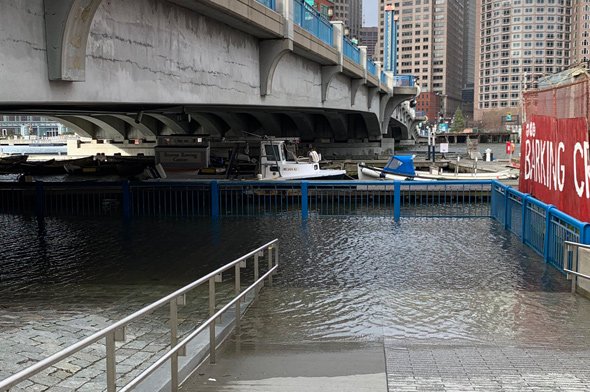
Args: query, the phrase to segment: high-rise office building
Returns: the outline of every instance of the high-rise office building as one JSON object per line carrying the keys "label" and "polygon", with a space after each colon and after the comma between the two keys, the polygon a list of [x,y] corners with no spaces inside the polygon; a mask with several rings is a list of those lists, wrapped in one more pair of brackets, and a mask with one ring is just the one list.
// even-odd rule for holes
{"label": "high-rise office building", "polygon": [[587,65],[590,60],[590,1],[586,0],[574,0],[572,23],[572,45],[571,64],[577,64],[581,62],[586,62]]}
{"label": "high-rise office building", "polygon": [[[482,122],[485,128],[499,128],[508,114],[513,119],[521,119],[521,105],[522,91],[534,80],[544,75],[560,71],[568,66],[572,57],[572,0],[514,0],[510,1],[486,0],[476,0],[476,51],[474,119]],[[589,30],[580,29],[581,36]]]}
{"label": "high-rise office building", "polygon": [[466,118],[473,118],[474,102],[474,83],[475,61],[475,51],[476,7],[476,3],[472,0],[464,0],[464,15],[463,38],[463,75],[462,98],[462,104],[461,108],[463,113]]}
{"label": "high-rise office building", "polygon": [[397,1],[379,0],[379,59],[383,62],[383,48],[385,28],[384,18],[385,6],[393,6],[398,17],[397,34],[397,74],[411,74],[417,77],[421,88],[421,93],[417,101],[416,111],[425,113],[431,121],[435,121],[441,113],[446,117],[450,117],[461,103],[464,83],[463,59],[464,55],[463,43],[464,35],[464,0],[449,0],[442,2],[431,0]]}
{"label": "high-rise office building", "polygon": [[376,59],[375,53],[375,49],[377,44],[378,38],[378,27],[362,27],[361,30],[360,41],[360,45],[367,46],[367,56]]}
{"label": "high-rise office building", "polygon": [[332,20],[338,20],[343,21],[348,29],[348,34],[350,38],[355,38],[360,39],[361,35],[362,19],[362,0],[334,0],[334,14]]}

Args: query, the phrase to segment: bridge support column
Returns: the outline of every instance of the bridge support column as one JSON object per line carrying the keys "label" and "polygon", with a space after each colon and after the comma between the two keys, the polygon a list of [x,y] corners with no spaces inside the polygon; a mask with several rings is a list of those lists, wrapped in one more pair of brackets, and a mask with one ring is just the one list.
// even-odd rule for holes
{"label": "bridge support column", "polygon": [[277,40],[269,40],[261,41],[259,47],[260,86],[260,95],[265,96],[270,94],[272,90],[272,82],[276,68],[281,58],[287,53],[293,51],[293,40],[289,39],[281,39]]}
{"label": "bridge support column", "polygon": [[45,31],[49,80],[72,81],[85,81],[85,74],[86,50],[90,28],[96,12],[102,0],[44,0],[45,20]]}
{"label": "bridge support column", "polygon": [[322,66],[321,71],[321,80],[322,84],[321,89],[321,99],[324,103],[327,99],[327,94],[329,86],[333,78],[339,73],[343,71],[343,65],[335,65],[333,66]]}

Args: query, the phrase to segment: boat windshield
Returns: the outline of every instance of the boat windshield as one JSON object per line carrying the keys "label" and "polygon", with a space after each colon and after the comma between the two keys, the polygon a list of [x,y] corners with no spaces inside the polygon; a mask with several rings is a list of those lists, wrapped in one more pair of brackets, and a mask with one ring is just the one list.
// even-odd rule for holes
{"label": "boat windshield", "polygon": [[263,147],[265,147],[265,153],[267,161],[280,161],[281,159],[279,148],[279,145],[273,145],[267,144]]}

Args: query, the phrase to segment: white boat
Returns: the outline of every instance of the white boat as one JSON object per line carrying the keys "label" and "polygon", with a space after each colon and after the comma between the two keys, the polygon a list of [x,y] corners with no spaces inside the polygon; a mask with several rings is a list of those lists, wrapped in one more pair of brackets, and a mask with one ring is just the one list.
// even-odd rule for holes
{"label": "white boat", "polygon": [[359,180],[373,180],[377,179],[398,180],[413,180],[422,181],[445,180],[490,180],[511,179],[519,177],[512,169],[508,169],[498,172],[451,173],[445,173],[438,169],[429,172],[425,171],[416,171],[414,167],[414,156],[392,156],[383,168],[379,168],[368,166],[363,163],[357,164]]}
{"label": "white boat", "polygon": [[263,180],[298,180],[321,179],[331,179],[344,178],[346,175],[346,171],[337,169],[321,169],[320,166],[321,155],[312,150],[308,157],[298,157],[292,152],[287,150],[285,140],[269,138],[261,141],[260,152],[260,171],[256,178]]}
{"label": "white boat", "polygon": [[250,148],[244,148],[244,152],[239,152],[235,146],[241,144],[242,149],[247,142],[235,141],[226,141],[227,145],[235,147],[226,167],[210,167],[209,144],[201,143],[206,147],[200,155],[187,150],[186,146],[167,144],[165,152],[172,158],[159,165],[157,173],[145,173],[145,180],[156,179],[185,180],[190,179],[226,179],[233,178],[243,180],[292,180],[333,179],[346,178],[346,170],[321,169],[320,165],[321,155],[312,150],[308,157],[297,157],[295,153],[287,148],[287,142],[294,142],[296,138],[286,138],[276,139],[272,137],[266,137],[260,141],[259,155],[255,157],[258,149],[254,149],[254,156],[250,157]]}

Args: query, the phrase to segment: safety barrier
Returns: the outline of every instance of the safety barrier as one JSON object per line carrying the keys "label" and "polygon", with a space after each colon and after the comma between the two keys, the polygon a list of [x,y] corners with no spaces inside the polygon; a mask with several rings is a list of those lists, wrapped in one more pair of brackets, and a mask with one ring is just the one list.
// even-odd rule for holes
{"label": "safety barrier", "polygon": [[301,0],[293,0],[293,8],[294,22],[298,25],[318,38],[328,45],[333,46],[333,27],[330,22],[330,21],[323,17],[319,12],[308,5]]}
{"label": "safety barrier", "polygon": [[358,64],[360,64],[360,49],[355,45],[352,42],[348,37],[343,37],[343,53],[345,57]]}
{"label": "safety barrier", "polygon": [[276,0],[257,0],[258,2],[275,11],[276,11]]}
{"label": "safety barrier", "polygon": [[[252,301],[256,298],[260,289],[266,283],[272,287],[272,276],[277,270],[279,263],[279,241],[276,239],[235,260],[126,317],[35,364],[0,382],[0,391],[7,391],[30,379],[44,370],[52,367],[67,359],[72,357],[86,348],[96,344],[104,346],[103,357],[106,364],[106,375],[103,390],[113,392],[117,391],[117,382],[126,384],[118,390],[122,392],[133,390],[149,376],[166,365],[169,372],[169,390],[177,391],[180,383],[179,370],[180,357],[186,356],[186,347],[201,333],[209,329],[209,340],[208,349],[210,362],[215,363],[218,338],[216,331],[216,323],[229,309],[234,309],[233,326],[238,327],[242,316],[241,302],[245,301],[247,294],[252,293]],[[126,341],[126,331],[132,324],[151,315],[157,310],[169,308],[169,328],[170,340],[169,347],[162,356],[130,381],[125,382],[125,378],[117,375],[117,365],[124,367],[125,353],[117,359],[117,342]],[[203,285],[208,285],[208,319],[196,326],[184,336],[179,335],[179,307],[187,305],[187,294]],[[224,272],[231,273],[233,269],[234,297],[221,307],[216,294],[216,283],[222,282]],[[247,268],[249,259],[253,281],[244,289],[242,278],[247,279],[249,275],[241,271]],[[266,266],[259,265],[261,255],[266,258]],[[155,386],[152,390],[160,390]]]}
{"label": "safety barrier", "polygon": [[35,214],[39,217],[48,216],[121,216],[126,218],[150,216],[211,217],[215,219],[232,216],[239,217],[253,217],[286,214],[306,219],[322,215],[341,216],[356,215],[389,217],[396,221],[408,217],[493,217],[553,265],[563,271],[563,241],[569,241],[590,244],[590,224],[581,222],[542,202],[496,181],[347,181],[242,181],[220,180],[222,181],[101,183],[96,182],[64,183],[0,184],[0,213],[21,214]]}
{"label": "safety barrier", "polygon": [[367,70],[369,74],[374,76],[375,77],[379,76],[377,74],[378,68],[377,70],[377,65],[371,58],[367,58]]}
{"label": "safety barrier", "polygon": [[505,228],[521,238],[524,243],[543,256],[545,260],[564,273],[564,250],[563,245],[565,241],[590,244],[590,224],[578,220],[558,210],[553,205],[548,205],[528,195],[518,191],[498,182],[494,182],[492,193],[492,217],[502,223]]}

